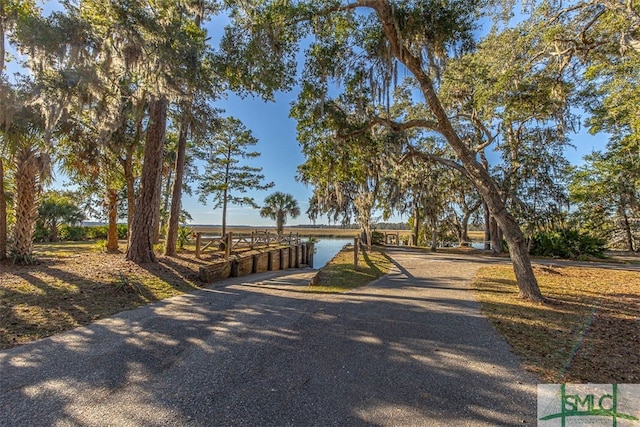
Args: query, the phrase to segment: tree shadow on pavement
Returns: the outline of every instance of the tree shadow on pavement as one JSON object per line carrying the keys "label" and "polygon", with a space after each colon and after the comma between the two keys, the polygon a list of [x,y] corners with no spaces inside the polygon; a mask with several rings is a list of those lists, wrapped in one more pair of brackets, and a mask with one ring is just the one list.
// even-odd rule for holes
{"label": "tree shadow on pavement", "polygon": [[223,288],[207,289],[126,312],[42,341],[0,352],[0,425],[66,424],[157,425],[345,425],[368,426],[393,425],[510,425],[535,422],[535,387],[487,322],[454,299],[433,301],[421,295],[420,289],[392,298],[353,294],[328,295],[306,294],[231,284]]}

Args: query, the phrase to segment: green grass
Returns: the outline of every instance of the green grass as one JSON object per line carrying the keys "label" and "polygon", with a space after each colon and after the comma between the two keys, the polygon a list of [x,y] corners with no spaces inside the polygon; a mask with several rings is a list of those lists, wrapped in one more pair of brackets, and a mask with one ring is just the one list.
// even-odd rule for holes
{"label": "green grass", "polygon": [[336,257],[320,270],[315,279],[314,284],[306,289],[307,291],[333,293],[346,291],[363,286],[380,277],[388,273],[392,267],[392,263],[388,256],[380,249],[374,248],[370,251],[360,251],[358,261],[358,268],[354,269],[354,261],[353,246],[348,246],[337,254]]}

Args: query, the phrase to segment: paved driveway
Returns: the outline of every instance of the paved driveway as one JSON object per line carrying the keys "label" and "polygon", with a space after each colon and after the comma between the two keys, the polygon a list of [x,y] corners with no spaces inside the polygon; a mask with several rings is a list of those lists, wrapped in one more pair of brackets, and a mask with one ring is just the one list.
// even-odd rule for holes
{"label": "paved driveway", "polygon": [[366,287],[338,295],[309,294],[299,289],[311,278],[311,272],[266,273],[235,281],[230,280],[211,288],[124,313],[48,339],[0,352],[0,425],[31,426],[135,426],[139,425],[328,426],[535,425],[536,380],[520,368],[508,347],[481,315],[468,284],[481,262],[468,257],[397,251],[389,252],[396,266],[391,274]]}

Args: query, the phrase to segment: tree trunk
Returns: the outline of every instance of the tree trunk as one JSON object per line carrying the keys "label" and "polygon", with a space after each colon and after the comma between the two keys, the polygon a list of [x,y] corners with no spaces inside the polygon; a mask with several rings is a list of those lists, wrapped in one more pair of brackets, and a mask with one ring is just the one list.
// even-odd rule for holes
{"label": "tree trunk", "polygon": [[494,217],[490,217],[490,227],[491,241],[492,251],[497,254],[504,252],[502,237],[501,231]]}
{"label": "tree trunk", "polygon": [[486,203],[483,203],[484,215],[484,250],[492,250],[491,239],[491,223],[490,214]]}
{"label": "tree trunk", "polygon": [[625,234],[626,236],[628,250],[632,252],[634,251],[634,242],[630,224],[629,219],[623,208],[622,210],[622,214]]}
{"label": "tree trunk", "polygon": [[414,205],[414,220],[412,238],[412,242],[413,246],[418,246],[419,242],[419,234],[421,219],[420,214],[421,216],[420,209],[417,202],[415,202]]}
{"label": "tree trunk", "polygon": [[430,215],[431,235],[431,244],[430,249],[433,253],[437,251],[437,239],[438,235],[437,224],[437,219],[434,215]]}
{"label": "tree trunk", "polygon": [[136,177],[134,171],[136,156],[136,147],[141,145],[143,130],[143,117],[142,113],[136,123],[136,129],[132,144],[127,147],[125,158],[122,160],[126,184],[127,194],[127,225],[128,243],[130,242],[131,234],[131,230],[135,214],[136,194],[135,185]]}
{"label": "tree trunk", "polygon": [[20,151],[17,156],[17,164],[15,177],[16,191],[14,203],[15,209],[15,219],[13,243],[11,252],[14,262],[21,264],[30,264],[33,260],[32,254],[33,250],[33,235],[35,224],[37,217],[37,199],[39,192],[38,180],[37,177],[39,169],[35,151],[31,148],[25,148]]}
{"label": "tree trunk", "polygon": [[155,206],[153,208],[153,233],[152,240],[154,245],[158,244],[160,241],[161,211],[162,193],[162,166],[157,172],[156,190],[156,195],[155,200],[157,201]]}
{"label": "tree trunk", "polygon": [[108,222],[107,241],[106,248],[107,252],[113,253],[118,252],[119,248],[118,241],[117,218],[118,196],[117,190],[112,189],[108,189],[106,193],[106,197],[108,217]]}
{"label": "tree trunk", "polygon": [[169,201],[171,196],[171,192],[173,180],[173,172],[171,169],[166,180],[165,186],[163,194],[163,205],[161,211],[160,226],[160,230],[166,230],[167,223],[168,219],[169,205]]}
{"label": "tree trunk", "polygon": [[277,232],[278,236],[281,236],[283,232],[283,228],[285,220],[284,217],[284,213],[282,210],[278,210],[276,214],[276,222]]}
{"label": "tree trunk", "polygon": [[226,234],[226,218],[227,208],[228,194],[228,190],[226,187],[223,192],[223,196],[222,225],[222,236],[224,237]]}
{"label": "tree trunk", "polygon": [[130,242],[125,259],[138,263],[155,262],[156,258],[153,249],[153,233],[154,209],[160,202],[157,191],[159,176],[158,170],[162,168],[163,156],[163,147],[165,138],[167,111],[167,99],[162,97],[158,99],[153,99],[150,105],[149,123],[147,129],[144,159],[139,195],[136,199],[136,207],[133,222],[131,226]]}
{"label": "tree trunk", "polygon": [[51,221],[50,226],[49,241],[53,242],[57,242],[58,240],[58,223],[57,221],[54,217]]}
{"label": "tree trunk", "polygon": [[135,210],[135,177],[133,171],[133,152],[127,152],[126,157],[123,161],[124,174],[126,183],[127,199],[127,228],[128,242],[130,241],[131,231]]}
{"label": "tree trunk", "polygon": [[439,99],[430,76],[423,69],[423,58],[415,56],[399,37],[396,18],[390,3],[386,1],[379,1],[371,4],[378,16],[384,32],[390,43],[390,48],[394,56],[407,67],[417,80],[424,98],[438,125],[438,131],[447,141],[464,167],[465,172],[487,205],[491,213],[504,233],[507,241],[521,298],[537,301],[543,300],[531,263],[529,254],[526,248],[524,236],[515,219],[509,214],[503,201],[498,191],[498,185],[488,172],[476,159],[478,153],[470,149],[460,138],[453,127]]}
{"label": "tree trunk", "polygon": [[189,120],[187,120],[187,112],[184,111],[179,134],[175,166],[175,171],[172,191],[171,204],[165,246],[165,256],[177,256],[177,244],[181,207],[182,189],[186,160],[186,153],[188,126]]}
{"label": "tree trunk", "polygon": [[4,160],[0,157],[0,260],[6,259],[7,255],[7,202],[5,189],[4,164]]}
{"label": "tree trunk", "polygon": [[460,246],[469,246],[471,245],[470,240],[468,233],[468,224],[470,219],[471,213],[472,212],[464,212],[462,220],[460,226],[461,229],[460,234]]}

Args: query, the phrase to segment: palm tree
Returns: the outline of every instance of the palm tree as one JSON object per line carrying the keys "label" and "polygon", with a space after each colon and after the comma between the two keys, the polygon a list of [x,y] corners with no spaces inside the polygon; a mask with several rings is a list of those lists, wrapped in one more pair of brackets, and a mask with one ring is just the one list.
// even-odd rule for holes
{"label": "palm tree", "polygon": [[[2,132],[0,138],[2,142],[2,154],[5,158],[3,166],[7,166],[11,169],[13,181],[13,210],[15,218],[13,229],[11,245],[11,255],[15,263],[28,264],[33,262],[33,235],[39,207],[39,198],[43,184],[51,175],[50,143],[46,140],[41,116],[37,114],[34,110],[17,105],[10,122],[5,119],[2,124]],[[6,226],[6,211],[2,210],[3,220]],[[6,227],[2,231],[6,236]]]}
{"label": "palm tree", "polygon": [[33,234],[38,211],[38,201],[41,190],[42,180],[49,176],[50,168],[49,156],[38,149],[36,145],[27,143],[18,150],[15,159],[16,166],[15,179],[15,198],[14,202],[15,216],[14,234],[12,251],[12,257],[15,263],[24,264],[29,264],[33,262]]}
{"label": "palm tree", "polygon": [[260,216],[270,218],[276,221],[277,231],[278,235],[282,234],[283,227],[286,222],[287,216],[294,218],[298,217],[300,214],[300,209],[297,202],[292,195],[280,192],[276,192],[266,197],[264,201],[265,205],[260,211]]}

